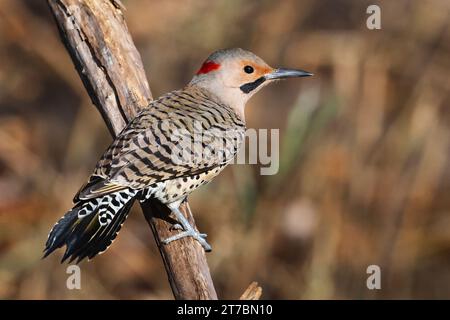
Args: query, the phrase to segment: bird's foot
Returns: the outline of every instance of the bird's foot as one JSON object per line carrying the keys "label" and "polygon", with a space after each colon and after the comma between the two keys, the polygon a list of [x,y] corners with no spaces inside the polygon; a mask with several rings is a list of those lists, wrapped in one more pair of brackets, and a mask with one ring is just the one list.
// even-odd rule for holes
{"label": "bird's foot", "polygon": [[167,244],[173,241],[181,239],[187,237],[191,237],[198,241],[202,246],[206,252],[211,252],[212,248],[205,239],[207,236],[207,234],[199,233],[189,222],[186,218],[180,211],[178,207],[171,207],[172,211],[175,215],[179,223],[173,225],[171,229],[175,228],[176,229],[180,229],[184,230],[177,234],[166,239],[162,240],[162,243]]}
{"label": "bird's foot", "polygon": [[181,224],[177,223],[174,224],[173,223],[169,229],[170,231],[179,230],[184,230],[183,226]]}
{"label": "bird's foot", "polygon": [[191,237],[198,241],[202,246],[206,252],[211,252],[212,248],[205,239],[208,235],[204,233],[200,233],[191,227],[189,228],[188,228],[184,231],[182,231],[179,233],[163,240],[162,239],[162,243],[167,244],[173,241],[181,239],[187,237]]}

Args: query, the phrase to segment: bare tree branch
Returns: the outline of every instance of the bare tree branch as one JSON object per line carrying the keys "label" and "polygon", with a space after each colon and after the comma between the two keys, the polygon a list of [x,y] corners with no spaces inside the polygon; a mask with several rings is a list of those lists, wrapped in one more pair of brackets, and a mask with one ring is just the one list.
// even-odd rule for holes
{"label": "bare tree branch", "polygon": [[[141,108],[147,107],[152,98],[151,92],[147,81],[140,56],[128,31],[122,11],[124,7],[119,0],[47,0],[55,19],[62,39],[93,102],[101,114],[113,136],[117,135]],[[154,235],[160,251],[173,293],[176,299],[217,299],[203,248],[195,240],[188,238],[173,242],[166,246],[161,244],[160,240],[173,234],[169,223],[155,217],[159,216],[164,217],[168,212],[154,201],[142,205],[142,209]],[[182,206],[182,210],[190,222],[195,223],[187,203]]]}

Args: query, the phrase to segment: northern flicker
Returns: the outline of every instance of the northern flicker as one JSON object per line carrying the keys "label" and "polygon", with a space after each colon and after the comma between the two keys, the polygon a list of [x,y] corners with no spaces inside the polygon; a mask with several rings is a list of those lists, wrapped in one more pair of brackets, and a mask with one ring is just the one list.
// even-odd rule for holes
{"label": "northern flicker", "polygon": [[276,80],[293,77],[305,77],[313,74],[300,70],[273,68],[251,52],[237,48],[217,51],[209,56],[187,86],[183,89],[170,92],[151,102],[148,108],[141,111],[120,133],[102,156],[89,180],[74,197],[74,206],[55,225],[49,234],[44,253],[44,257],[66,244],[66,249],[62,262],[69,258],[78,262],[87,257],[91,258],[107,249],[115,238],[125,220],[134,200],[144,201],[153,197],[166,205],[176,217],[179,233],[162,242],[166,243],[189,236],[195,238],[207,252],[212,249],[205,239],[206,235],[195,230],[180,211],[179,206],[192,191],[212,180],[234,158],[245,135],[244,107],[249,98],[266,85]]}

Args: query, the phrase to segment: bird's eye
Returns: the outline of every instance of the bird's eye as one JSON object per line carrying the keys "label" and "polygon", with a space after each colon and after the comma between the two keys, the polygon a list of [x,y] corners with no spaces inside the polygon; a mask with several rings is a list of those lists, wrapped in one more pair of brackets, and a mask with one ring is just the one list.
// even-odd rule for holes
{"label": "bird's eye", "polygon": [[254,72],[254,68],[251,66],[248,65],[244,67],[244,71],[249,74],[253,73]]}

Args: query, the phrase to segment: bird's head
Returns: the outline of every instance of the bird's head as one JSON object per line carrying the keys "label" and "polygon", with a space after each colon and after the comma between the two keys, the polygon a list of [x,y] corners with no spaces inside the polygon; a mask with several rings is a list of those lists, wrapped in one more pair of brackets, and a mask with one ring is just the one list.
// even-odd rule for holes
{"label": "bird's head", "polygon": [[190,85],[198,86],[206,89],[219,98],[221,102],[225,103],[234,109],[238,115],[244,119],[244,107],[249,98],[266,85],[272,82],[286,78],[311,76],[311,73],[301,70],[278,68],[273,68],[256,55],[248,51],[238,48],[215,51],[210,55],[202,65],[190,83]]}

